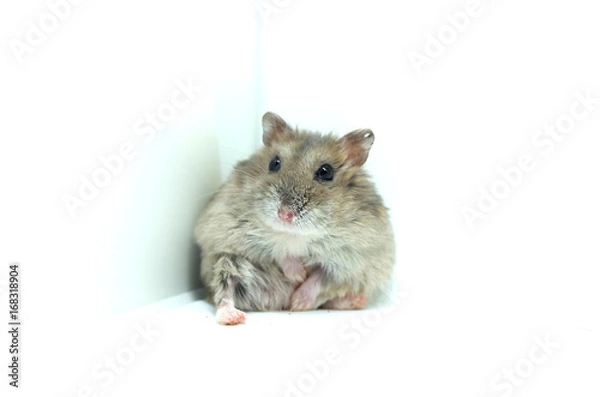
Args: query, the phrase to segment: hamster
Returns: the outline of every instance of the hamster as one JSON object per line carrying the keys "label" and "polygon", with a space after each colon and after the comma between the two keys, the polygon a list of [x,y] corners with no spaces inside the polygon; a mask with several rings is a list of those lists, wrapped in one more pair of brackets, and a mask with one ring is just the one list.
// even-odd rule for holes
{"label": "hamster", "polygon": [[303,311],[323,308],[340,310],[365,308],[374,293],[388,286],[395,261],[395,245],[388,211],[369,176],[361,167],[365,163],[374,140],[374,133],[368,129],[359,129],[338,138],[333,135],[293,129],[278,115],[268,112],[262,118],[264,146],[248,159],[238,163],[228,178],[210,200],[197,221],[194,233],[201,252],[201,278],[216,309],[217,322],[228,326],[245,322],[245,311]]}

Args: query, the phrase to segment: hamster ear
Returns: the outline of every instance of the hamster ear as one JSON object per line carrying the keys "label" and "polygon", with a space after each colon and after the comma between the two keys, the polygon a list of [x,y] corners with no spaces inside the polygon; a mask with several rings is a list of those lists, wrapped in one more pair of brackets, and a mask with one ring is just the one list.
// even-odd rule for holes
{"label": "hamster ear", "polygon": [[285,121],[278,115],[272,112],[268,112],[263,115],[262,121],[263,131],[263,143],[267,146],[271,146],[272,143],[280,139],[288,133],[289,127]]}
{"label": "hamster ear", "polygon": [[338,141],[346,155],[346,161],[351,166],[361,166],[366,162],[370,149],[374,141],[374,133],[369,129],[361,129],[350,132],[338,140]]}

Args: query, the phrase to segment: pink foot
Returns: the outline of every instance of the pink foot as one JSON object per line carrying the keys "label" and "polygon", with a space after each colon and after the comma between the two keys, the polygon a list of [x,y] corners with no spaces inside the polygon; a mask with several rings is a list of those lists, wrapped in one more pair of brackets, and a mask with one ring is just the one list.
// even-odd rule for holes
{"label": "pink foot", "polygon": [[364,295],[359,294],[355,295],[351,295],[343,297],[336,298],[330,300],[323,305],[323,308],[327,309],[340,310],[357,310],[364,309],[368,303],[368,299]]}
{"label": "pink foot", "polygon": [[245,313],[231,306],[222,306],[217,309],[216,315],[218,323],[224,325],[235,325],[240,324],[245,322]]}
{"label": "pink foot", "polygon": [[303,282],[306,278],[306,269],[303,263],[300,259],[291,257],[286,257],[281,266],[285,276],[289,279],[295,282]]}
{"label": "pink foot", "polygon": [[306,269],[303,264],[301,260],[297,258],[294,258],[287,256],[281,265],[281,269],[283,270],[283,274],[290,280],[300,283],[306,280]]}
{"label": "pink foot", "polygon": [[303,311],[316,309],[316,300],[320,292],[321,286],[321,281],[323,277],[323,270],[317,269],[295,290],[291,297],[290,308],[293,311]]}

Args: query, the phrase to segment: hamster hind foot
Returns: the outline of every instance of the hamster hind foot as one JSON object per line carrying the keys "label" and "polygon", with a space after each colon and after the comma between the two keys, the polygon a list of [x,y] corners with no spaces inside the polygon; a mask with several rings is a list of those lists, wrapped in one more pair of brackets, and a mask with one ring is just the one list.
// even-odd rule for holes
{"label": "hamster hind foot", "polygon": [[245,313],[242,311],[235,308],[232,301],[223,299],[220,304],[217,310],[216,314],[217,322],[223,325],[234,325],[241,324],[245,322]]}
{"label": "hamster hind foot", "polygon": [[218,324],[227,325],[236,325],[245,322],[245,313],[235,307],[234,296],[239,280],[240,275],[238,269],[238,258],[228,255],[224,255],[219,258],[216,265],[218,270],[215,274],[211,287],[215,293],[214,299],[217,306],[216,316]]}
{"label": "hamster hind foot", "polygon": [[342,297],[335,298],[328,301],[322,306],[323,309],[340,310],[359,310],[363,309],[367,306],[368,302],[368,298],[360,294],[355,295],[350,295]]}

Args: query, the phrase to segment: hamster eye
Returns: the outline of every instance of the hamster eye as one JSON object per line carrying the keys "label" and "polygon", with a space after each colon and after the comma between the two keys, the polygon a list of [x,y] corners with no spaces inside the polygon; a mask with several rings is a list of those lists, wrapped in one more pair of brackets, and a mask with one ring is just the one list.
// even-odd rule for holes
{"label": "hamster eye", "polygon": [[271,160],[269,164],[269,170],[273,172],[278,172],[281,167],[281,161],[277,155],[276,157]]}
{"label": "hamster eye", "polygon": [[333,178],[334,173],[333,168],[330,164],[324,164],[319,167],[315,174],[315,178],[316,180],[320,180],[331,181]]}

